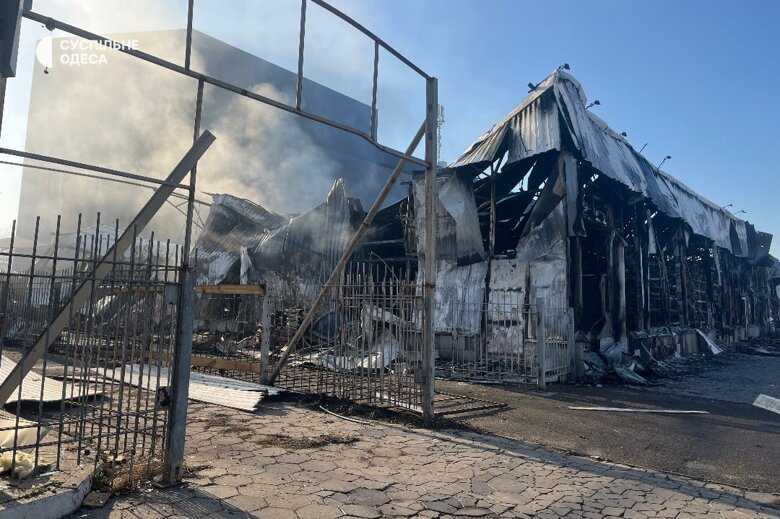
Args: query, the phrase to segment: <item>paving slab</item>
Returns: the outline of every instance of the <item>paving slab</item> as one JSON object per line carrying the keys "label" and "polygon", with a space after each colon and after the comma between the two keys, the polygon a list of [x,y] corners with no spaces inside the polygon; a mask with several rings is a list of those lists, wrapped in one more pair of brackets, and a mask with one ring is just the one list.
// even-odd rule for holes
{"label": "paving slab", "polygon": [[[780,496],[716,484],[564,454],[514,440],[459,430],[436,431],[380,422],[357,424],[294,403],[268,402],[254,414],[198,403],[191,404],[186,464],[193,469],[182,487],[113,498],[103,509],[78,511],[73,517],[93,518],[186,517],[288,517],[294,519],[352,517],[668,517],[723,517],[780,518]],[[235,442],[213,442],[213,437],[233,438]],[[214,470],[213,464],[225,459],[224,470]]]}

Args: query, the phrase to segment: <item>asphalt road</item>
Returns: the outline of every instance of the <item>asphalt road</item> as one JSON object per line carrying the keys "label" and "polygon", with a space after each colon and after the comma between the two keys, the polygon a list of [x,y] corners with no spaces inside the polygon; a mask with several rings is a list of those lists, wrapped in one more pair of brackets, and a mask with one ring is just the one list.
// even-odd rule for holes
{"label": "asphalt road", "polygon": [[[776,388],[780,381],[780,358],[739,355],[725,355],[701,376],[691,375],[658,388],[638,389],[618,386],[602,387],[579,387],[561,384],[548,385],[546,393],[525,386],[489,386],[437,381],[437,390],[504,403],[508,406],[496,412],[451,417],[483,431],[564,451],[619,463],[658,470],[765,492],[780,493],[780,415],[749,405],[746,396]],[[639,408],[702,410],[710,414],[642,414],[570,410],[568,406],[597,406]],[[713,384],[717,386],[717,399],[695,395],[713,395]],[[765,367],[757,376],[755,364]],[[730,387],[736,396],[729,399]]]}

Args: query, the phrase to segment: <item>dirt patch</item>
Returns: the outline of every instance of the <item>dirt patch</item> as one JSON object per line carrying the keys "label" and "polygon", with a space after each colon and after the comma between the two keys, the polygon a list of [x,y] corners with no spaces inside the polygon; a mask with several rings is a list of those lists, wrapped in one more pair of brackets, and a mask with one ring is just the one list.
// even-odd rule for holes
{"label": "dirt patch", "polygon": [[112,493],[130,493],[138,491],[143,485],[152,481],[163,473],[163,461],[158,459],[141,458],[135,460],[117,464],[104,463],[97,471],[93,477],[93,490]]}
{"label": "dirt patch", "polygon": [[263,447],[278,447],[290,450],[307,449],[316,448],[331,444],[351,444],[358,441],[359,437],[336,434],[325,434],[312,437],[296,437],[278,434],[268,435],[255,436],[252,440],[254,444]]}

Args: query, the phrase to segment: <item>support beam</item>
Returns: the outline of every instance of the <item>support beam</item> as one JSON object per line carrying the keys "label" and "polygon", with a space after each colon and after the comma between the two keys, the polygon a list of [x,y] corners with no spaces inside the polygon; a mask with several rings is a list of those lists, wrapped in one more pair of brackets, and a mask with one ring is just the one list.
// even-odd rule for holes
{"label": "support beam", "polygon": [[684,228],[681,228],[678,234],[677,245],[678,249],[679,267],[681,285],[680,290],[682,305],[682,314],[683,324],[687,326],[691,321],[688,302],[688,295],[689,291],[688,287],[687,262],[687,255],[686,232]]}
{"label": "support beam", "polygon": [[577,226],[578,218],[579,180],[577,160],[571,152],[563,151],[559,154],[557,164],[559,176],[564,179],[566,190],[566,210],[569,236],[575,236],[584,235],[584,231],[581,229],[582,225]]}
{"label": "support beam", "polygon": [[617,325],[618,339],[626,348],[628,344],[626,301],[626,287],[625,264],[625,245],[622,238],[618,236],[615,243],[615,262],[617,285],[617,294],[618,298],[617,305]]}
{"label": "support beam", "polygon": [[[0,386],[0,404],[4,404],[48,348],[60,335],[69,322],[71,316],[88,300],[93,288],[103,281],[113,268],[113,258],[121,256],[133,242],[136,233],[141,232],[164,204],[174,190],[170,185],[161,185],[155,192],[117,240],[107,251],[95,267],[91,275],[85,279],[37,339],[32,347],[22,354],[22,358]],[[194,145],[184,156],[168,177],[166,181],[179,184],[216,139],[210,132],[205,131]]]}
{"label": "support beam", "polygon": [[582,246],[580,236],[584,235],[581,222],[578,226],[579,211],[578,202],[580,194],[579,174],[577,161],[571,152],[563,151],[558,156],[557,165],[559,177],[563,179],[566,187],[565,192],[566,215],[568,240],[567,247],[567,258],[569,282],[569,304],[573,309],[575,326],[582,319],[583,305],[582,274]]}
{"label": "support beam", "polygon": [[[192,166],[189,178],[189,188],[184,241],[181,258],[182,264],[179,279],[180,287],[176,328],[176,339],[173,362],[171,366],[171,401],[169,409],[166,447],[162,477],[164,484],[177,484],[182,481],[184,466],[184,449],[191,365],[192,361],[192,344],[195,304],[195,283],[196,277],[194,269],[190,262],[190,258],[197,172],[197,161]],[[201,124],[204,88],[204,81],[198,81],[193,132],[193,141],[197,142]]]}
{"label": "support beam", "polygon": [[642,226],[640,221],[644,211],[638,203],[634,208],[633,231],[635,261],[638,268],[635,273],[636,289],[636,297],[635,301],[636,307],[636,324],[637,330],[645,330],[645,313],[644,303],[645,299],[644,263],[643,254],[644,247],[641,230]]}
{"label": "support beam", "polygon": [[540,297],[536,299],[537,335],[537,356],[538,372],[537,385],[540,390],[546,390],[546,379],[547,363],[546,354],[547,350],[546,345],[546,329],[545,325],[546,317],[545,300]]}
{"label": "support beam", "polygon": [[490,208],[489,233],[489,258],[492,259],[495,253],[496,229],[497,220],[496,213],[496,177],[497,173],[493,164],[491,164],[490,187],[490,198],[489,202]]}
{"label": "support beam", "polygon": [[[269,384],[273,385],[282,368],[303,337],[304,333],[310,325],[318,309],[334,284],[341,275],[347,263],[366,233],[389,193],[391,191],[407,162],[405,159],[400,159],[398,163],[375,200],[360,226],[350,240],[336,265],[307,312],[294,335],[287,344],[283,347],[280,358],[269,377]],[[416,149],[426,130],[425,122],[420,128],[407,149],[406,154],[411,155]]]}
{"label": "support beam", "polygon": [[436,263],[437,208],[438,204],[436,180],[437,174],[437,152],[438,80],[430,77],[426,85],[426,125],[425,156],[427,164],[425,171],[425,214],[422,258],[423,264],[423,278],[422,287],[423,307],[422,311],[423,395],[422,407],[424,418],[434,418],[435,368],[435,335],[434,330]]}
{"label": "support beam", "polygon": [[582,238],[575,236],[569,239],[569,254],[571,289],[575,328],[580,324],[583,317],[583,278],[582,255]]}
{"label": "support beam", "polygon": [[567,310],[567,345],[569,364],[569,368],[568,381],[573,382],[579,380],[577,373],[578,367],[578,358],[576,350],[574,316],[574,309],[570,307]]}
{"label": "support beam", "polygon": [[681,254],[681,249],[679,244],[680,240],[680,236],[683,231],[681,225],[673,239],[673,243],[672,247],[675,265],[675,297],[677,301],[678,309],[678,314],[679,324],[683,325],[687,324],[685,317],[685,310],[687,306],[684,293],[682,273],[683,265],[684,262]]}

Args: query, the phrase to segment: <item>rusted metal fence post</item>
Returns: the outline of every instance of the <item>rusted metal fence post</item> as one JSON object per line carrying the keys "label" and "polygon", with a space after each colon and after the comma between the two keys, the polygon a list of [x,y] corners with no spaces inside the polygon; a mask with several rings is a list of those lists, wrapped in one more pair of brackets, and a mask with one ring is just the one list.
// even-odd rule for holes
{"label": "rusted metal fence post", "polygon": [[537,314],[537,353],[538,375],[537,384],[539,389],[543,390],[546,389],[546,374],[547,368],[546,349],[545,310],[545,303],[543,298],[536,298]]}
{"label": "rusted metal fence post", "polygon": [[172,375],[170,381],[171,399],[163,474],[163,483],[169,485],[177,484],[182,480],[184,464],[184,454],[189,387],[189,377],[192,359],[192,341],[194,316],[195,278],[194,272],[189,272],[189,266],[185,266],[181,272],[185,272],[180,289],[179,306],[177,317],[177,336],[171,369]]}
{"label": "rusted metal fence post", "polygon": [[424,190],[425,194],[423,269],[422,289],[423,307],[422,315],[423,389],[422,409],[425,418],[434,418],[435,370],[435,335],[434,328],[436,265],[437,197],[436,179],[437,175],[438,103],[438,82],[436,78],[429,78],[426,85],[425,158],[426,162]]}

